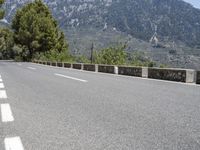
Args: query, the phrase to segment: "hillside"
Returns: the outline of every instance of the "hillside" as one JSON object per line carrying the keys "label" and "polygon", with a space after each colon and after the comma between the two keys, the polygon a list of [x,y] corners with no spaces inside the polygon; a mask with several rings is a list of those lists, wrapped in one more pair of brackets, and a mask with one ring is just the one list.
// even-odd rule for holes
{"label": "hillside", "polygon": [[[200,48],[200,10],[193,7],[191,5],[180,0],[104,0],[61,0],[57,1],[53,0],[45,0],[44,2],[50,7],[55,17],[59,22],[60,27],[64,30],[68,37],[72,51],[73,52],[89,55],[89,50],[92,42],[94,42],[96,49],[107,46],[114,43],[121,42],[129,42],[129,47],[128,51],[132,52],[137,50],[145,51],[148,57],[153,60],[162,63],[168,64],[169,66],[176,67],[195,68],[200,69],[200,57],[200,50],[197,48]],[[18,0],[14,2],[13,0],[7,0],[6,7],[6,20],[10,22],[17,8],[19,8],[32,0]],[[149,42],[149,41],[154,34],[162,47],[157,48],[153,47]],[[172,49],[174,52],[170,53]]]}

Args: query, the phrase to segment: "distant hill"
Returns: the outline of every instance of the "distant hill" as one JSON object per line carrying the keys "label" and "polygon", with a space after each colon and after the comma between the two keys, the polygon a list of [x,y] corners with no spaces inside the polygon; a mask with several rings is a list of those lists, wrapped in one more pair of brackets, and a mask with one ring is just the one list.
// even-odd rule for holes
{"label": "distant hill", "polygon": [[[106,46],[115,39],[115,42],[122,41],[129,41],[130,45],[129,50],[147,50],[151,49],[151,59],[155,59],[153,56],[157,55],[157,49],[150,46],[149,41],[156,33],[156,37],[161,45],[159,54],[163,55],[172,49],[178,51],[180,55],[180,65],[173,65],[180,67],[188,67],[197,68],[198,65],[191,65],[187,66],[184,57],[190,56],[187,62],[193,61],[193,55],[195,58],[195,64],[200,62],[199,56],[200,52],[198,49],[200,48],[200,9],[196,9],[191,5],[181,0],[43,0],[51,9],[60,26],[67,34],[71,45],[72,51],[80,51],[80,53],[85,53],[84,49],[89,49],[92,41],[96,42],[97,49]],[[10,22],[16,9],[33,0],[6,0],[6,20]],[[138,44],[141,46],[137,47],[131,39],[135,39],[138,41],[142,40],[144,45]],[[173,61],[178,59],[167,57],[165,62],[170,62],[170,58]],[[156,61],[163,63],[163,57],[158,57]],[[177,53],[170,53],[166,56],[172,55],[174,57],[178,54]],[[81,40],[84,41],[82,45],[78,45]],[[103,40],[100,35],[106,39],[108,40]],[[80,37],[84,38],[89,40],[80,39]],[[96,37],[92,33],[96,33]],[[174,42],[176,46],[173,45]]]}
{"label": "distant hill", "polygon": [[[77,27],[82,28],[90,26],[97,28],[112,27],[120,31],[125,32],[132,35],[137,38],[148,41],[151,37],[155,30],[155,26],[157,26],[158,37],[159,36],[161,40],[165,39],[174,40],[179,40],[191,46],[200,46],[200,10],[193,7],[189,4],[181,0],[72,0],[61,0],[57,1],[53,0],[44,0],[53,11],[55,17],[59,20],[60,26],[65,27]],[[16,9],[28,2],[33,0],[7,0],[7,14],[6,18],[10,21],[14,12],[16,11]]]}

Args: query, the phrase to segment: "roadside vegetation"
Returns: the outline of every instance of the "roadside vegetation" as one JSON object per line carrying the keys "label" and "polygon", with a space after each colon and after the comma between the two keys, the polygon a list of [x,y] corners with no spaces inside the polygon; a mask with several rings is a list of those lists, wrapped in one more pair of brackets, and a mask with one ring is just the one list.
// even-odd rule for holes
{"label": "roadside vegetation", "polygon": [[[145,58],[145,54],[136,52],[129,54],[126,51],[127,45],[123,44],[102,49],[103,50],[94,51],[94,54],[92,56],[92,61],[85,56],[72,56],[69,51],[69,47],[67,41],[63,32],[59,28],[57,21],[53,17],[51,12],[47,6],[40,0],[35,0],[35,1],[26,5],[22,8],[17,11],[13,19],[12,24],[10,28],[0,28],[0,59],[13,59],[21,61],[30,61],[35,59],[40,60],[51,61],[88,63],[92,63],[114,65],[126,65],[143,66],[147,66],[152,67],[156,65],[155,63],[151,61],[147,58]],[[4,11],[0,8],[0,14],[1,20],[4,15]],[[1,7],[5,0],[0,0],[0,5]]]}
{"label": "roadside vegetation", "polygon": [[118,65],[122,65],[126,64],[126,55],[127,57],[125,50],[126,46],[125,45],[121,46],[121,45],[119,46],[106,48],[101,50],[101,51],[95,53],[94,55],[94,59],[96,64],[105,64]]}

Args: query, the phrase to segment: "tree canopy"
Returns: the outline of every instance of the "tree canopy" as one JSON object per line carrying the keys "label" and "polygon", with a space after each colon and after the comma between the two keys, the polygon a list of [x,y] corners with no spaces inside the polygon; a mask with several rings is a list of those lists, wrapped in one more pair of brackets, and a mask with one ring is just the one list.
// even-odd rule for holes
{"label": "tree canopy", "polygon": [[0,28],[0,59],[8,59],[12,58],[13,60],[14,56],[14,53],[13,48],[14,44],[13,37],[13,33],[7,28]]}
{"label": "tree canopy", "polygon": [[12,23],[12,28],[14,32],[14,40],[17,45],[22,48],[21,56],[25,59],[23,60],[29,60],[33,59],[35,55],[40,54],[44,55],[45,57],[49,57],[56,54],[57,55],[61,53],[62,53],[62,57],[65,57],[65,55],[68,55],[68,45],[65,40],[65,37],[63,32],[59,30],[56,20],[53,17],[50,11],[46,5],[40,0],[36,0],[32,3],[30,3],[26,5],[21,9],[17,11]]}

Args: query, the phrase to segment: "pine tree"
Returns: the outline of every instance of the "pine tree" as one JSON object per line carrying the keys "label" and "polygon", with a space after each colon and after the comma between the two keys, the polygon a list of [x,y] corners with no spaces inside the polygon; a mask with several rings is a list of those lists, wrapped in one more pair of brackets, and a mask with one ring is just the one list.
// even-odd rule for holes
{"label": "pine tree", "polygon": [[1,28],[0,31],[0,58],[3,59],[10,59],[12,58],[13,60],[14,56],[14,53],[13,48],[14,44],[13,37],[13,33],[7,28]]}
{"label": "pine tree", "polygon": [[13,20],[12,24],[12,28],[14,32],[14,37],[15,43],[21,47],[23,47],[22,56],[24,60],[29,60],[33,59],[36,54],[43,55],[50,54],[55,52],[59,54],[60,53],[68,55],[68,46],[65,40],[65,38],[64,33],[59,30],[58,25],[56,21],[53,17],[50,11],[46,5],[40,0],[36,0],[32,3],[30,3],[23,7],[22,9],[18,10]]}

